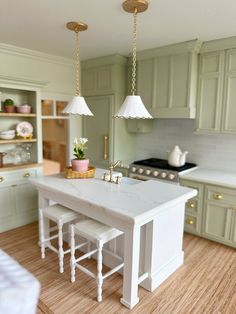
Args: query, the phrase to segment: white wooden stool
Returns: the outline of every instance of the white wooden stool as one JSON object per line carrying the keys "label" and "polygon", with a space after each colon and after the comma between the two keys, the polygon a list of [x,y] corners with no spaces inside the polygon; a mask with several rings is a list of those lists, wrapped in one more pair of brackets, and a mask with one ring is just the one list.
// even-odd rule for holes
{"label": "white wooden stool", "polygon": [[[70,227],[71,241],[71,282],[75,282],[75,268],[77,267],[86,274],[97,280],[97,298],[98,302],[102,302],[102,288],[103,280],[114,273],[120,269],[124,266],[123,259],[114,253],[104,249],[108,253],[122,261],[123,262],[103,275],[102,272],[102,255],[103,245],[108,242],[123,234],[121,231],[101,223],[95,220],[91,219],[86,219],[73,225],[73,223]],[[78,235],[96,244],[97,248],[83,255],[77,259],[75,259],[75,250],[89,243],[85,242],[75,247],[75,235]],[[79,264],[79,262],[90,257],[97,252],[97,274],[93,273],[83,266]]]}
{"label": "white wooden stool", "polygon": [[[39,208],[39,230],[40,238],[41,254],[41,258],[44,259],[45,257],[45,248],[47,247],[53,251],[58,254],[59,260],[59,269],[60,273],[64,273],[64,255],[70,252],[70,249],[63,251],[63,231],[62,229],[64,224],[67,223],[72,222],[79,218],[84,217],[83,216],[63,206],[58,204],[54,204],[45,208]],[[49,229],[49,234],[45,236],[45,231],[44,220],[45,218],[53,221],[58,225]],[[58,238],[58,249],[53,246],[49,241],[56,238]],[[59,231],[56,235],[50,236],[50,232],[57,230]]]}

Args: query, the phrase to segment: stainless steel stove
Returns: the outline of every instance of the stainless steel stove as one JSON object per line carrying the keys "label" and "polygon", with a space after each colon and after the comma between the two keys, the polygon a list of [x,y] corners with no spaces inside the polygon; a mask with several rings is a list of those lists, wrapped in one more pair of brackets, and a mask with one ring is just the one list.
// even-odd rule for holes
{"label": "stainless steel stove", "polygon": [[192,170],[198,166],[192,163],[185,163],[185,165],[180,167],[173,167],[169,165],[167,160],[160,159],[154,158],[149,159],[134,161],[129,167],[129,177],[141,180],[146,180],[150,179],[163,180],[168,181],[172,183],[178,184],[180,175],[188,172]]}

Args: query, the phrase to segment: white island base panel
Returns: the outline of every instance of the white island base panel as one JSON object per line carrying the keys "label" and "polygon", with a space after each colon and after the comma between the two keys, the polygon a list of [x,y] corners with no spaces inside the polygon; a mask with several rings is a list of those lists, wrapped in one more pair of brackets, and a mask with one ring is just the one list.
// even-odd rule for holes
{"label": "white island base panel", "polygon": [[[150,222],[141,228],[140,245],[139,276],[146,274],[148,277],[138,284],[150,292],[152,292],[181,266],[183,265],[184,259],[184,251],[182,250],[183,242],[184,214],[185,207],[183,204],[175,206],[157,216],[154,220]],[[120,236],[119,238],[107,245],[106,249],[121,256],[124,256],[124,236]],[[120,261],[110,254],[104,252],[103,264],[111,268],[115,267]],[[130,309],[130,307],[125,301],[121,299],[121,303]],[[118,273],[122,274],[122,270]]]}

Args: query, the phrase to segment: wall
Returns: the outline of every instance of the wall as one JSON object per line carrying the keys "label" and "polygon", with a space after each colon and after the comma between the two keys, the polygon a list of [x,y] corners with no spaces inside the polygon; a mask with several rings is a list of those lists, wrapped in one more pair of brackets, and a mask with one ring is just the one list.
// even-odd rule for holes
{"label": "wall", "polygon": [[236,171],[236,135],[225,134],[213,135],[194,134],[194,120],[186,119],[156,119],[154,122],[154,129],[152,133],[138,135],[136,141],[136,160],[144,158],[153,157],[166,158],[167,156],[166,152],[171,149],[175,144],[179,145],[181,149],[189,151],[187,158],[187,161],[196,163],[200,166],[203,167],[233,171]]}

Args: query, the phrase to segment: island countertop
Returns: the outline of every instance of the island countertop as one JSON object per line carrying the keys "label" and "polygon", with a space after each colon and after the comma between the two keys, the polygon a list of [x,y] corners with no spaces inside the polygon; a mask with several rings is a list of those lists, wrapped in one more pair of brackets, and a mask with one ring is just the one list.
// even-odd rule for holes
{"label": "island countertop", "polygon": [[150,219],[155,215],[168,208],[180,202],[184,202],[198,194],[196,190],[178,186],[153,180],[145,181],[140,181],[127,178],[123,178],[120,185],[103,181],[99,178],[85,179],[66,179],[62,173],[58,175],[47,176],[31,179],[31,182],[38,187],[45,189],[49,192],[58,191],[63,194],[66,194],[84,201],[88,204],[99,206],[100,210],[107,211],[114,216],[125,219],[131,223],[139,223]]}

